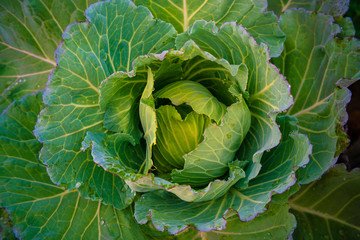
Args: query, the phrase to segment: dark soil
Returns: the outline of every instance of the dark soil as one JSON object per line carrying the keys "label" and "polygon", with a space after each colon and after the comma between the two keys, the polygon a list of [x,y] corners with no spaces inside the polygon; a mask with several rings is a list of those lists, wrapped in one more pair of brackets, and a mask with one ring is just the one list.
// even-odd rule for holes
{"label": "dark soil", "polygon": [[352,97],[347,109],[349,115],[349,119],[347,125],[346,123],[345,129],[351,141],[349,146],[346,151],[341,154],[339,158],[338,163],[345,163],[348,170],[358,167],[360,167],[360,81],[356,82],[356,83],[349,87],[352,93]]}

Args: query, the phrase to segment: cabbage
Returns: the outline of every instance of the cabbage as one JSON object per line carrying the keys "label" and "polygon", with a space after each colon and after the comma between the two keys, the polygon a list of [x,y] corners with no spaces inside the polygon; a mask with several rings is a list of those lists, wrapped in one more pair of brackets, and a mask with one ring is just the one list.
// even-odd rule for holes
{"label": "cabbage", "polygon": [[[266,0],[188,1],[109,0],[89,5],[88,1],[63,1],[23,0],[1,4],[2,79],[7,79],[2,88],[0,131],[1,186],[0,193],[1,205],[9,212],[16,237],[27,239],[47,238],[98,239],[200,238],[218,239],[224,237],[236,239],[240,236],[251,239],[284,239],[290,236],[296,226],[295,217],[289,211],[288,198],[298,190],[300,184],[307,184],[321,177],[336,162],[338,155],[348,146],[343,127],[347,120],[345,108],[350,99],[349,85],[359,79],[360,60],[359,42],[355,37],[351,20],[342,18],[347,9],[347,2],[335,3],[325,1],[319,6],[309,1],[308,5],[290,1],[285,6],[273,0],[267,9]],[[304,221],[301,211],[353,227],[345,231],[356,235],[359,227],[355,217],[340,218],[343,208],[336,214],[314,210],[314,206],[295,201],[305,193],[299,192],[289,202],[298,219]],[[306,226],[300,223],[295,236],[300,239]],[[85,8],[86,22],[68,23],[85,20],[81,13]],[[322,196],[310,197],[311,201],[322,200]],[[347,195],[359,193],[355,186]],[[297,3],[308,9],[295,9]],[[348,180],[358,179],[356,174]]]}

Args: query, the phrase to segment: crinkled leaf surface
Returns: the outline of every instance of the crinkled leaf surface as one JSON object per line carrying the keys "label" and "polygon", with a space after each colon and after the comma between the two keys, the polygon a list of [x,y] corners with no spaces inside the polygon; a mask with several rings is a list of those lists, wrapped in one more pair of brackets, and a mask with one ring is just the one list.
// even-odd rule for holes
{"label": "crinkled leaf surface", "polygon": [[24,239],[74,239],[102,239],[107,238],[116,239],[143,239],[142,233],[133,218],[131,208],[121,211],[116,209],[111,205],[104,205],[97,201],[83,199],[76,190],[68,191],[52,183],[47,174],[46,167],[37,158],[42,145],[32,133],[38,114],[43,106],[41,92],[24,98],[11,104],[0,116],[0,196],[1,204],[10,214],[16,237]]}
{"label": "crinkled leaf surface", "polygon": [[131,63],[137,56],[154,52],[170,48],[173,44],[171,39],[175,32],[171,25],[160,21],[155,21],[148,10],[143,7],[137,7],[129,1],[108,1],[94,4],[86,10],[87,23],[76,23],[69,26],[64,34],[64,43],[58,48],[57,55],[58,66],[53,72],[43,99],[48,107],[41,112],[35,131],[38,139],[45,144],[41,152],[41,160],[48,165],[48,172],[53,182],[60,184],[71,190],[80,185],[79,190],[82,195],[94,199],[101,198],[103,202],[113,204],[118,208],[122,207],[119,203],[121,196],[122,180],[118,177],[105,171],[93,162],[90,151],[83,152],[79,149],[87,131],[98,132],[106,131],[103,127],[104,112],[99,108],[99,86],[102,81],[116,71],[131,71]]}
{"label": "crinkled leaf surface", "polygon": [[256,0],[252,1],[244,0],[227,0],[223,1],[217,0],[203,0],[199,1],[183,0],[185,1],[177,0],[136,0],[133,2],[137,5],[142,5],[148,7],[154,16],[172,24],[179,33],[183,32],[197,20],[203,19],[207,21],[214,21],[218,27],[227,22],[236,22],[246,28],[250,35],[254,37],[256,41],[265,43],[269,46],[270,52],[270,56],[277,56],[281,53],[285,36],[278,26],[278,18],[271,12],[263,12],[267,5],[266,0]]}
{"label": "crinkled leaf surface", "polygon": [[248,221],[254,218],[257,214],[266,210],[265,206],[269,202],[273,192],[282,193],[296,182],[294,171],[298,166],[302,166],[307,163],[311,148],[305,135],[298,134],[292,117],[283,117],[278,120],[282,130],[283,137],[279,145],[264,155],[262,160],[263,166],[258,176],[249,182],[249,188],[242,190],[235,188],[231,188],[225,195],[220,198],[204,202],[185,202],[174,195],[164,191],[155,191],[143,194],[139,200],[135,203],[135,217],[139,223],[146,223],[150,218],[157,229],[164,230],[166,227],[170,233],[175,233],[184,229],[188,226],[192,226],[202,231],[219,230],[224,228],[226,223],[223,217],[227,212],[229,208],[236,210],[241,220]]}
{"label": "crinkled leaf surface", "polygon": [[360,235],[360,174],[359,169],[355,169],[350,172],[347,172],[344,165],[336,165],[318,180],[310,184],[302,186],[300,191],[293,196],[290,200],[291,211],[296,217],[298,224],[293,236],[296,239],[358,239]]}
{"label": "crinkled leaf surface", "polygon": [[275,67],[268,62],[269,58],[267,46],[263,44],[257,45],[254,39],[248,35],[244,28],[233,23],[226,23],[218,30],[213,23],[208,23],[204,21],[196,21],[192,28],[177,37],[176,44],[177,48],[181,48],[187,40],[192,39],[202,49],[212,54],[218,58],[223,58],[227,60],[232,64],[246,64],[249,77],[246,90],[250,93],[247,103],[251,113],[251,124],[250,129],[240,148],[238,158],[241,160],[250,160],[250,165],[247,171],[247,179],[250,179],[257,175],[260,168],[259,162],[263,152],[277,145],[280,139],[280,132],[276,123],[275,119],[277,112],[283,111],[291,105],[292,101],[288,85]]}
{"label": "crinkled leaf surface", "polygon": [[302,8],[311,11],[316,12],[320,12],[330,14],[334,16],[341,16],[345,14],[349,8],[349,4],[350,0],[269,0],[267,10],[272,11],[278,15],[287,10],[293,8]]}
{"label": "crinkled leaf surface", "polygon": [[344,149],[346,138],[342,133],[342,127],[346,121],[345,107],[350,97],[350,92],[345,88],[339,90],[336,86],[337,82],[344,78],[344,83],[337,83],[346,87],[350,83],[360,77],[360,54],[359,50],[360,42],[355,38],[334,39],[335,34],[339,32],[338,26],[333,24],[333,19],[330,15],[308,13],[304,10],[288,10],[280,18],[280,26],[287,35],[284,51],[281,56],[273,61],[291,84],[291,91],[294,98],[294,103],[287,113],[298,118],[300,131],[308,136],[313,147],[310,163],[303,169],[299,170],[299,177],[300,183],[307,183],[320,177],[336,160],[339,152]]}
{"label": "crinkled leaf surface", "polygon": [[98,0],[66,0],[62,1],[50,0],[21,0],[17,1],[9,0],[5,0],[0,2],[0,109],[0,113],[14,100],[19,99],[24,95],[44,89],[50,72],[56,65],[54,57],[54,53],[58,45],[62,40],[61,36],[68,24],[73,22],[85,20],[84,11],[92,3]]}

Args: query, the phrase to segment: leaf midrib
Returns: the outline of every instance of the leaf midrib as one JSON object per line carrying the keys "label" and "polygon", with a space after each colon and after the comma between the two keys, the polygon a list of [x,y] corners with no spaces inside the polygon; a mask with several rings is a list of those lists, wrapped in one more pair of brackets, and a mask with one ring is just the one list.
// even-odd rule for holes
{"label": "leaf midrib", "polygon": [[53,61],[51,59],[42,57],[35,54],[22,49],[17,48],[10,45],[4,42],[0,42],[0,44],[2,44],[6,46],[10,49],[20,52],[24,54],[35,58],[48,63],[54,66],[56,66],[56,63]]}

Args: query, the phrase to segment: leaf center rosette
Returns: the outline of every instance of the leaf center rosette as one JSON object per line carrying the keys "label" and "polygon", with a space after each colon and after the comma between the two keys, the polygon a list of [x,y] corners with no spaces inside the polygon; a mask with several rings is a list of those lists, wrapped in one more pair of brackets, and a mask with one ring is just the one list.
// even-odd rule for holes
{"label": "leaf center rosette", "polygon": [[94,161],[109,171],[122,177],[133,190],[143,192],[164,189],[175,194],[184,201],[204,201],[224,195],[229,188],[245,176],[244,168],[248,161],[236,160],[236,154],[251,125],[251,114],[243,96],[247,96],[246,88],[248,77],[246,64],[232,65],[224,59],[218,59],[201,49],[191,40],[186,42],[180,50],[170,50],[162,53],[142,56],[133,61],[133,72],[117,72],[102,82],[100,89],[100,106],[105,112],[103,126],[113,133],[104,134],[88,133],[83,143],[83,149],[88,148],[91,142],[93,146],[92,154]]}

